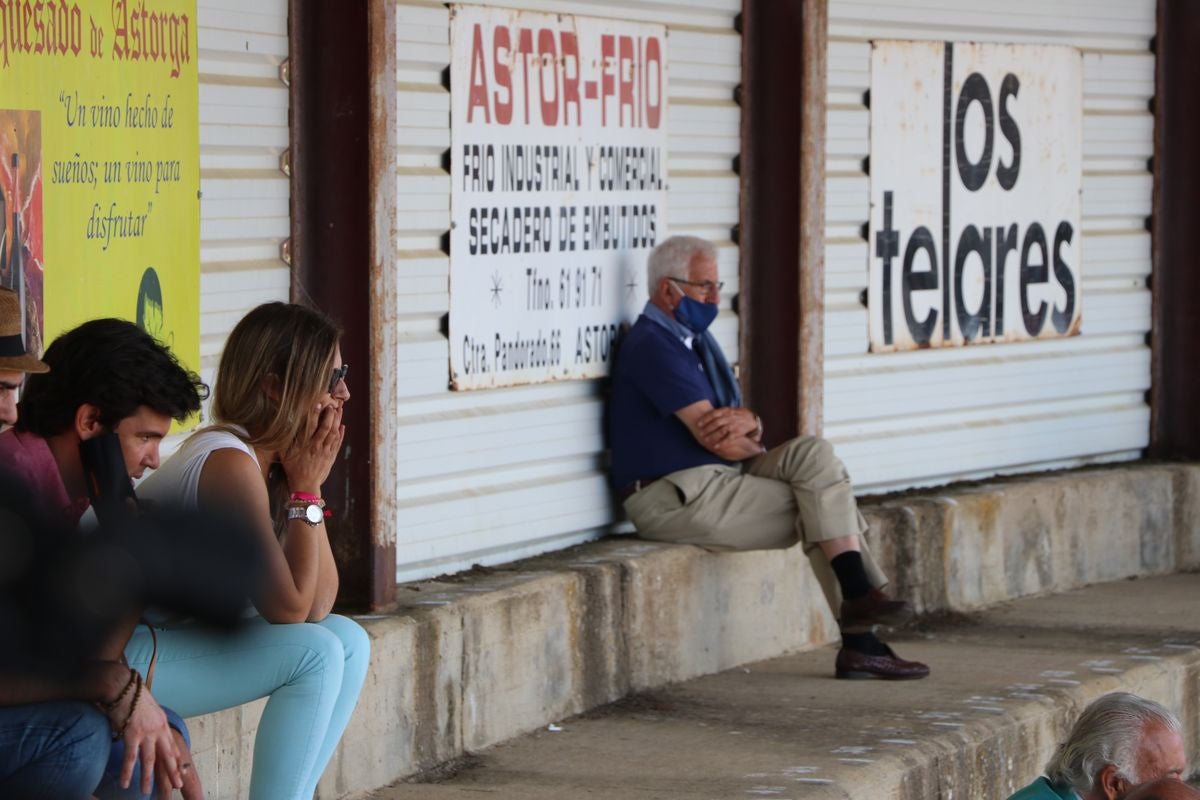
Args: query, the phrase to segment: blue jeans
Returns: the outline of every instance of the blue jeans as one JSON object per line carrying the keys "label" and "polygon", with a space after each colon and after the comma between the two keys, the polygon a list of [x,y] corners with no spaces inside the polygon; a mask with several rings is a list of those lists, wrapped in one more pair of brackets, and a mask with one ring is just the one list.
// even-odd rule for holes
{"label": "blue jeans", "polygon": [[[158,629],[158,658],[153,691],[155,698],[185,717],[199,716],[269,696],[255,739],[250,800],[307,800],[311,798],[355,707],[369,664],[370,638],[357,622],[332,614],[320,623],[272,624],[257,617],[244,621],[234,632],[222,632],[190,625]],[[125,649],[131,666],[144,670],[150,661],[152,646],[150,633],[140,626]]]}
{"label": "blue jeans", "polygon": [[108,756],[111,743],[110,725],[106,717],[91,704],[83,702],[61,701],[0,708],[0,797],[35,800],[87,800],[100,781]]}

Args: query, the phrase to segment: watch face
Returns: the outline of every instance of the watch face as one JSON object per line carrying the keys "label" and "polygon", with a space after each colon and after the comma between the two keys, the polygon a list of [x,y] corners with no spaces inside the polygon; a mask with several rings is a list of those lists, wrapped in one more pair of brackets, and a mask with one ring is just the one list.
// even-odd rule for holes
{"label": "watch face", "polygon": [[321,522],[323,518],[323,511],[317,504],[310,504],[305,509],[305,515],[308,522],[315,525]]}

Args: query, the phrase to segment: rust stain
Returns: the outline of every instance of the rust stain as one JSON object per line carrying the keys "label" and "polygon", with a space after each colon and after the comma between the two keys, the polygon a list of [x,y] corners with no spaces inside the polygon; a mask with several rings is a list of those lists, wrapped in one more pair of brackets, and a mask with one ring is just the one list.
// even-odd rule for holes
{"label": "rust stain", "polygon": [[986,492],[972,498],[977,520],[977,527],[984,531],[995,531],[1001,505],[1000,493]]}

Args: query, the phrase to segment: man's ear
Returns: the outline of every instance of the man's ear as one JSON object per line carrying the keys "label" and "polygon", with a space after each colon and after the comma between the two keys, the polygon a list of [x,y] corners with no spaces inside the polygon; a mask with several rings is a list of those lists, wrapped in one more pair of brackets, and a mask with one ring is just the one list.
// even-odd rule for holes
{"label": "man's ear", "polygon": [[84,403],[77,408],[74,421],[74,432],[81,441],[87,440],[103,434],[106,429],[101,423],[101,413],[99,408],[89,403]]}
{"label": "man's ear", "polygon": [[669,288],[673,285],[670,278],[661,278],[656,288],[656,295],[661,302],[672,308],[674,304],[671,302],[672,294]]}
{"label": "man's ear", "polygon": [[282,391],[282,383],[278,375],[271,373],[264,376],[260,383],[260,387],[264,394],[273,402],[277,404],[281,401]]}
{"label": "man's ear", "polygon": [[1107,764],[1096,774],[1095,783],[1095,788],[1099,796],[1109,800],[1118,800],[1132,787],[1120,774],[1116,766],[1111,764]]}

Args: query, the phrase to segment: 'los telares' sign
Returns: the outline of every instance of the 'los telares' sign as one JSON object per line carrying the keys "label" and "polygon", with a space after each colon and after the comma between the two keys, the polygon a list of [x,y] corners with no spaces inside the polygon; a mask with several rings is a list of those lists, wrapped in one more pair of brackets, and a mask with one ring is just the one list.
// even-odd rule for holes
{"label": "'los telares' sign", "polygon": [[1080,332],[1080,212],[1082,129],[1082,64],[1079,52],[1068,47],[883,41],[873,45],[871,81],[871,210],[868,296],[870,345],[873,352],[1069,336]]}
{"label": "'los telares' sign", "polygon": [[666,34],[664,26],[472,6],[454,6],[452,11],[451,122],[450,372],[453,389],[472,389],[605,375],[620,322],[632,318],[645,300],[644,257],[658,240],[665,224],[667,87]]}

